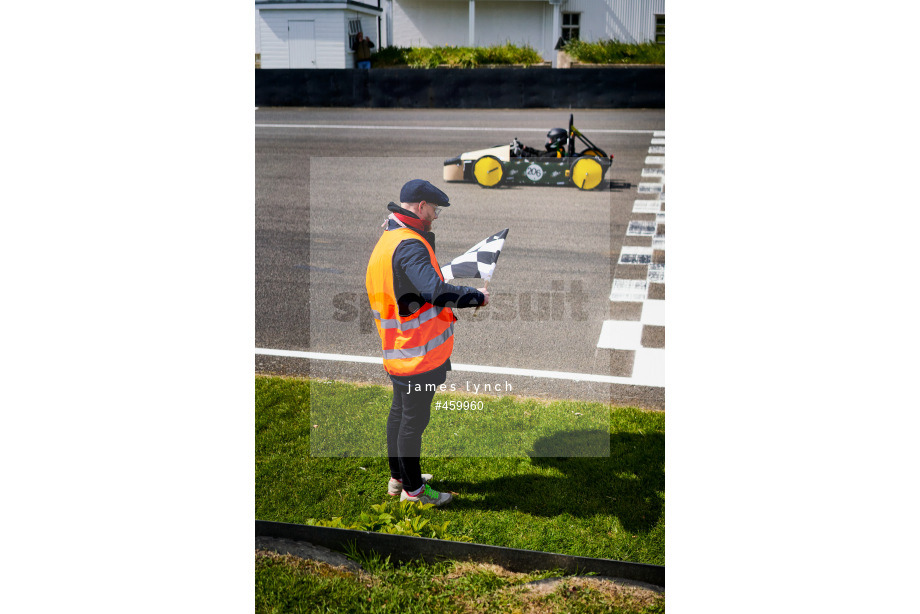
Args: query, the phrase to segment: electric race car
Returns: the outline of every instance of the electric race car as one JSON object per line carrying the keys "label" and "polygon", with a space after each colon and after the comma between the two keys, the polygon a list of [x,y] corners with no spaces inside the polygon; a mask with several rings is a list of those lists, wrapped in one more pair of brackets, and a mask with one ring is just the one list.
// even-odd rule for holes
{"label": "electric race car", "polygon": [[[548,132],[546,145],[543,151],[524,146],[515,137],[509,145],[498,145],[485,149],[467,152],[444,161],[443,180],[448,181],[475,181],[484,188],[494,188],[504,184],[529,185],[574,185],[580,189],[591,190],[599,186],[612,163],[613,155],[609,156],[573,126],[573,116],[570,114],[568,131],[562,128],[553,128]],[[587,148],[579,153],[575,152],[576,138]]]}

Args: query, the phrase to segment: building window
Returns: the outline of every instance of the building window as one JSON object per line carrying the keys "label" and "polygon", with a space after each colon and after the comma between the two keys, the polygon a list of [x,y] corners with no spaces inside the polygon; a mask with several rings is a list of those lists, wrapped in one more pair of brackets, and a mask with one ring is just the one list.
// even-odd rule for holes
{"label": "building window", "polygon": [[353,19],[348,21],[349,31],[349,50],[353,47],[357,33],[362,32],[362,27],[360,19]]}
{"label": "building window", "polygon": [[655,15],[655,42],[661,44],[665,44],[665,15]]}
{"label": "building window", "polygon": [[566,41],[574,39],[579,39],[580,13],[568,13],[562,12],[562,38]]}

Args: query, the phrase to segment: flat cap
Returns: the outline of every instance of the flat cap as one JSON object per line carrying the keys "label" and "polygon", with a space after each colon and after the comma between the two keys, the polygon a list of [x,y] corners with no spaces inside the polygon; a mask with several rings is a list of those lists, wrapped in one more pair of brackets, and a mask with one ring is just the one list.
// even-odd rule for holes
{"label": "flat cap", "polygon": [[418,179],[413,179],[404,184],[400,193],[400,201],[404,203],[417,203],[423,201],[429,202],[439,206],[446,207],[450,206],[449,197],[442,191],[426,180]]}

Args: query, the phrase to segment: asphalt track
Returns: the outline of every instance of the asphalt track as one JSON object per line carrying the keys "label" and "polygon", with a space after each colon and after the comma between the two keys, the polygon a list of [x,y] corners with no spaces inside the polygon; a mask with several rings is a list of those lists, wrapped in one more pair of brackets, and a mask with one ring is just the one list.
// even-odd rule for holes
{"label": "asphalt track", "polygon": [[[597,347],[604,320],[640,320],[641,304],[610,302],[611,279],[646,279],[648,267],[617,264],[622,245],[649,245],[648,238],[625,236],[629,220],[655,220],[655,216],[632,213],[643,171],[652,133],[664,130],[664,110],[420,110],[396,109],[262,108],[255,111],[256,180],[255,185],[255,347],[378,358],[381,346],[369,314],[364,287],[366,265],[386,214],[385,203],[398,200],[400,186],[410,178],[424,178],[445,190],[452,202],[435,224],[438,258],[444,264],[490,234],[509,227],[508,238],[489,287],[493,302],[474,315],[473,310],[458,310],[452,363],[623,377],[631,376],[635,352]],[[615,158],[601,188],[586,193],[573,187],[511,186],[488,190],[471,183],[449,183],[442,181],[442,161],[459,153],[520,139],[525,145],[542,148],[548,129],[566,126],[571,112],[576,127]],[[457,370],[446,381],[460,391],[485,391],[549,399],[570,398],[664,410],[665,388],[518,375],[501,375]],[[389,384],[380,364],[255,355],[256,372]],[[664,348],[664,327],[645,327],[643,345]],[[664,299],[664,284],[652,284],[649,298]],[[481,287],[483,280],[460,280],[453,283]]]}

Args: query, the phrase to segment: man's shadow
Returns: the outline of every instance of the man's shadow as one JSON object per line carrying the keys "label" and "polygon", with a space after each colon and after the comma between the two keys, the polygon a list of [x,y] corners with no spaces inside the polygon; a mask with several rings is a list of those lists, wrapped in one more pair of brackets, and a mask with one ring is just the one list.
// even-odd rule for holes
{"label": "man's shadow", "polygon": [[[532,465],[544,469],[550,468],[563,475],[521,475],[505,476],[480,482],[451,482],[448,486],[462,495],[451,502],[454,508],[494,510],[499,511],[511,509],[538,516],[554,516],[565,514],[581,517],[599,515],[615,515],[629,532],[649,530],[658,523],[664,510],[664,435],[659,433],[642,434],[628,433],[611,434],[598,429],[559,433],[537,440],[529,454]],[[607,451],[604,438],[609,438],[609,456],[599,456]],[[462,496],[467,494],[483,495],[475,500]]]}

